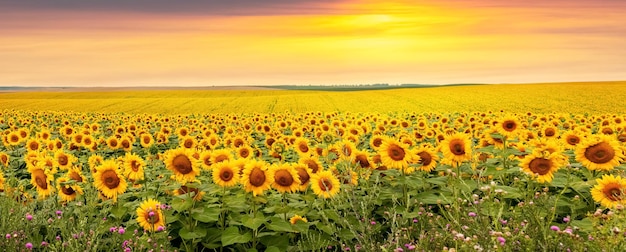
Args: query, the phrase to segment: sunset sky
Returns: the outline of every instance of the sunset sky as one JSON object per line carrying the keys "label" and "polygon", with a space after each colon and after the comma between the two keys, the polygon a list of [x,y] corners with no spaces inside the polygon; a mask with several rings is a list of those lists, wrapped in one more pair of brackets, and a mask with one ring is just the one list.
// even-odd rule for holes
{"label": "sunset sky", "polygon": [[146,0],[124,1],[96,0],[81,1],[68,0],[26,0],[0,2],[0,86],[137,86],[286,85],[318,85],[387,83],[392,84],[413,83],[436,84],[461,83],[507,83],[626,80],[626,1],[620,0],[427,0],[405,1],[327,0],[221,0],[199,1]]}

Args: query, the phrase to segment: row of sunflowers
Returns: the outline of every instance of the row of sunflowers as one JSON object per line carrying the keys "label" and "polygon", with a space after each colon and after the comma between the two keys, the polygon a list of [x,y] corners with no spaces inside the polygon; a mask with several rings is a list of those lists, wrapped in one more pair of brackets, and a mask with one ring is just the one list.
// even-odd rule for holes
{"label": "row of sunflowers", "polygon": [[[148,236],[162,234],[160,247],[187,250],[215,249],[225,247],[268,250],[327,249],[402,249],[402,243],[436,249],[467,246],[483,249],[504,245],[500,240],[513,237],[499,234],[502,225],[490,225],[487,229],[497,233],[459,245],[456,238],[441,238],[434,243],[418,243],[428,228],[424,226],[403,238],[390,238],[412,223],[390,222],[390,206],[395,206],[394,215],[417,223],[424,212],[452,221],[456,219],[445,213],[448,208],[469,199],[490,199],[509,207],[517,207],[542,193],[546,196],[546,222],[571,228],[570,223],[556,220],[566,218],[580,222],[577,228],[590,234],[594,229],[585,228],[596,208],[619,209],[626,201],[623,196],[626,180],[623,173],[626,150],[626,116],[611,114],[589,116],[566,114],[512,114],[493,112],[446,114],[426,113],[422,114],[330,113],[315,112],[303,113],[184,115],[175,116],[52,112],[36,112],[5,110],[0,113],[0,195],[34,211],[48,207],[72,209],[91,204],[98,212],[91,213],[115,228],[137,228]],[[492,206],[479,210],[471,201],[467,206],[490,218],[514,218],[517,212],[492,214]],[[48,228],[40,231],[37,242],[50,246],[60,234]],[[362,228],[364,234],[377,234],[372,242],[349,230],[364,222],[371,224]],[[131,237],[116,245],[110,234],[102,236],[119,248],[130,249]],[[544,246],[541,241],[525,241],[536,247]],[[364,202],[369,202],[358,214],[355,209]],[[280,239],[285,233],[290,235],[284,244]]]}

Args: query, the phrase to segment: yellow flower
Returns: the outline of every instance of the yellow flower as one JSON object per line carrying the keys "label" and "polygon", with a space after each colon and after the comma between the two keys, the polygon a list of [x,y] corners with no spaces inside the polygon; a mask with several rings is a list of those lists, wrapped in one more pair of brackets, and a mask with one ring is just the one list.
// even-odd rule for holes
{"label": "yellow flower", "polygon": [[101,165],[96,168],[96,172],[93,176],[94,180],[94,186],[106,197],[115,201],[117,201],[118,195],[122,194],[126,191],[127,187],[127,183],[123,176],[121,176],[118,166],[116,162],[111,160],[106,160]]}
{"label": "yellow flower", "polygon": [[546,152],[534,151],[532,154],[526,155],[520,164],[523,171],[532,176],[536,178],[539,183],[551,182],[553,180],[554,174],[563,164],[563,160],[558,153],[550,153]]}
{"label": "yellow flower", "polygon": [[401,169],[399,170],[406,171],[409,167],[409,163],[414,159],[413,153],[410,152],[407,145],[400,142],[390,138],[386,138],[383,142],[378,150],[382,164],[389,168]]}
{"label": "yellow flower", "polygon": [[622,205],[626,204],[626,199],[624,196],[624,191],[626,188],[626,180],[620,176],[609,175],[605,175],[600,179],[596,179],[597,184],[591,189],[591,193],[594,201],[598,202],[603,206],[608,208],[612,208],[618,205]]}
{"label": "yellow flower", "polygon": [[333,172],[326,170],[328,171],[322,171],[315,174],[311,178],[311,187],[314,193],[319,196],[325,198],[331,198],[335,196],[339,191],[340,187],[340,183],[338,179],[331,173]]}
{"label": "yellow flower", "polygon": [[139,156],[135,154],[126,153],[123,159],[124,165],[124,172],[123,172],[125,177],[132,181],[138,181],[144,179],[144,169],[145,163],[143,159]]}
{"label": "yellow flower", "polygon": [[62,201],[67,202],[72,201],[76,199],[77,195],[82,195],[83,191],[81,187],[74,182],[73,183],[66,177],[61,177],[57,179],[56,184],[59,195]]}
{"label": "yellow flower", "polygon": [[619,165],[622,160],[623,160],[624,156],[619,146],[620,146],[614,136],[600,135],[595,135],[585,140],[583,143],[579,144],[575,151],[576,155],[576,160],[590,170],[601,170],[608,171]]}
{"label": "yellow flower", "polygon": [[308,222],[307,218],[303,217],[299,215],[294,215],[294,216],[290,218],[289,222],[293,225],[294,225],[298,222],[300,222],[298,221],[306,223]]}
{"label": "yellow flower", "polygon": [[190,150],[182,148],[170,150],[166,153],[166,157],[165,164],[167,169],[173,171],[175,180],[182,184],[195,181],[197,176],[200,174],[199,163],[197,159],[193,157],[193,152]]}
{"label": "yellow flower", "polygon": [[268,169],[268,164],[263,161],[249,160],[244,166],[243,176],[241,178],[241,182],[243,185],[246,192],[252,192],[254,196],[261,195],[264,191],[268,190],[273,182],[273,176],[270,176]]}
{"label": "yellow flower", "polygon": [[164,216],[161,209],[161,203],[153,199],[144,200],[136,210],[137,217],[136,219],[137,223],[147,231],[154,232],[155,230],[159,231],[159,227],[164,228],[165,226],[165,221]]}
{"label": "yellow flower", "polygon": [[223,187],[229,187],[236,186],[240,179],[239,167],[237,167],[235,163],[230,161],[222,162],[216,164],[212,166],[212,176],[214,183],[219,185]]}
{"label": "yellow flower", "polygon": [[298,190],[300,186],[300,182],[301,182],[299,178],[298,173],[291,165],[287,164],[282,164],[278,165],[273,165],[270,169],[270,174],[273,178],[273,183],[270,185],[280,193],[290,192],[294,192]]}
{"label": "yellow flower", "polygon": [[446,136],[439,146],[440,149],[443,154],[445,162],[455,167],[459,165],[460,163],[471,160],[472,155],[471,142],[470,137],[463,133],[457,133],[450,135]]}

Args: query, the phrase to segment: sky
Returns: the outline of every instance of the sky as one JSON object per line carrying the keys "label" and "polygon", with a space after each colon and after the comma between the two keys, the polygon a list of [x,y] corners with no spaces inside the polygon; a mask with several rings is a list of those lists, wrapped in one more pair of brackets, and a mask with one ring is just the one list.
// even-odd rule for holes
{"label": "sky", "polygon": [[97,0],[22,0],[24,1],[0,1],[0,86],[210,86],[233,85],[348,85],[384,83],[395,84],[514,83],[626,80],[626,1],[618,0],[423,0],[405,1],[329,0],[223,0],[197,1],[145,0],[123,1]]}

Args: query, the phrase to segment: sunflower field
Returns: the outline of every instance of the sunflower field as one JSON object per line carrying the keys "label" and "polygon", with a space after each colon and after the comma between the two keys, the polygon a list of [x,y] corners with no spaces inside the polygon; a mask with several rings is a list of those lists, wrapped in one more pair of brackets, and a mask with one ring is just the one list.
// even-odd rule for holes
{"label": "sunflower field", "polygon": [[[623,107],[600,105],[598,109],[584,106],[585,112],[535,112],[527,107],[523,112],[506,112],[495,106],[488,110],[448,112],[356,112],[345,110],[331,111],[228,113],[179,113],[157,114],[118,112],[63,112],[56,110],[8,108],[0,111],[0,247],[10,251],[408,251],[621,251],[626,250],[626,114]],[[623,101],[606,99],[614,105]],[[600,108],[613,109],[618,112],[605,112]]]}

